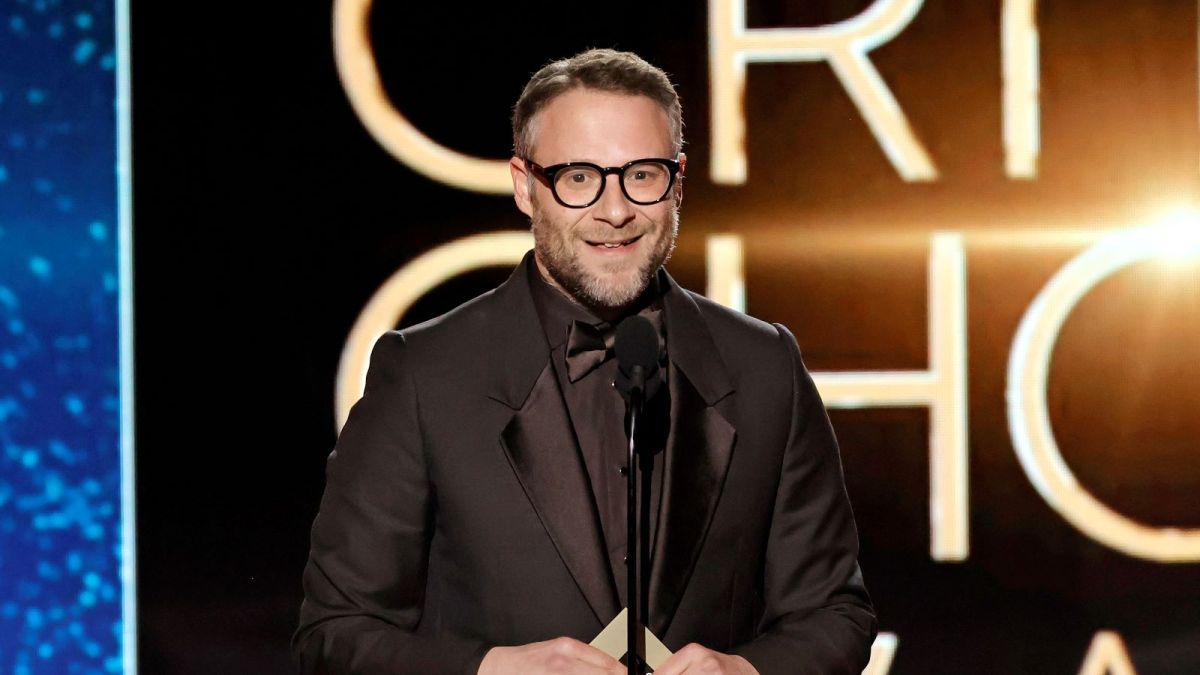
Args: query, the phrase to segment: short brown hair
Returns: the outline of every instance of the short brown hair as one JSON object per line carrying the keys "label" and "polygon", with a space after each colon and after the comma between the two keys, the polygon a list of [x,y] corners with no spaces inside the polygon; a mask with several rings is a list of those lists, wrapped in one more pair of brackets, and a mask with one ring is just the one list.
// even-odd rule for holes
{"label": "short brown hair", "polygon": [[667,114],[674,153],[679,154],[683,143],[681,106],[678,95],[667,74],[635,54],[611,49],[591,49],[567,58],[551,62],[535,73],[525,87],[515,105],[512,119],[514,154],[527,159],[533,151],[532,124],[538,112],[557,96],[578,88],[584,88],[633,95],[644,95],[658,103]]}

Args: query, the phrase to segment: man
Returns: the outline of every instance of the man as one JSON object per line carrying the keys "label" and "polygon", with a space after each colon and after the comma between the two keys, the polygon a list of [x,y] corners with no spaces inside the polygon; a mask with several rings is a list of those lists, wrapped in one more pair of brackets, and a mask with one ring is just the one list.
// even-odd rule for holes
{"label": "man", "polygon": [[650,319],[660,336],[660,385],[646,415],[659,421],[644,440],[663,448],[653,461],[649,629],[676,652],[656,674],[859,673],[866,664],[876,622],[857,564],[857,539],[832,430],[792,334],[683,291],[661,268],[674,248],[684,168],[679,100],[666,74],[632,54],[594,49],[547,66],[533,76],[517,103],[513,121],[515,154],[510,163],[517,206],[531,218],[536,247],[502,286],[429,323],[381,337],[373,350],[364,397],[354,407],[328,463],[327,488],[313,528],[300,625],[292,643],[305,672],[522,674],[626,672],[620,663],[587,644],[625,605],[624,456],[623,410],[606,341],[615,322],[635,312]]}

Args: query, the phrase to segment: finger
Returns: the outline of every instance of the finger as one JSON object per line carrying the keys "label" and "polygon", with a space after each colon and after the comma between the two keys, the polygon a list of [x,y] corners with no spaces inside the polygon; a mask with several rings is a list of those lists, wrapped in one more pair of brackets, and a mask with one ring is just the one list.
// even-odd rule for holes
{"label": "finger", "polygon": [[573,675],[619,675],[626,672],[625,666],[617,662],[614,667],[602,666],[595,665],[581,660],[576,660],[577,667],[571,671]]}
{"label": "finger", "polygon": [[619,662],[604,652],[592,646],[573,639],[564,637],[556,640],[555,647],[560,653],[606,672],[614,666],[620,666]]}
{"label": "finger", "polygon": [[678,652],[669,658],[662,666],[654,671],[654,675],[679,675],[685,671],[688,665],[688,660],[685,656],[681,656]]}
{"label": "finger", "polygon": [[680,675],[686,672],[689,667],[695,663],[696,658],[703,653],[704,648],[694,642],[676,652],[663,663],[662,667],[654,671],[654,675]]}
{"label": "finger", "polygon": [[[627,675],[628,671],[628,666],[620,661],[614,659],[614,665],[605,669],[604,672],[610,675]],[[664,671],[658,670],[653,670],[654,675],[659,675],[659,673]]]}

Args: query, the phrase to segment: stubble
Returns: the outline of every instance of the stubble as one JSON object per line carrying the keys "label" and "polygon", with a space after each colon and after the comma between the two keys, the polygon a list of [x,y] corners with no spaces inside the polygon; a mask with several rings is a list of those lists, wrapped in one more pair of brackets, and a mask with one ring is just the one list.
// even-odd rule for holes
{"label": "stubble", "polygon": [[668,261],[674,250],[678,231],[679,211],[677,204],[671,208],[666,223],[657,223],[654,231],[662,233],[650,255],[644,258],[632,270],[627,261],[619,260],[603,263],[597,273],[584,266],[574,247],[576,240],[575,233],[569,225],[554,223],[534,198],[531,221],[537,256],[556,283],[575,299],[588,306],[608,308],[624,307],[638,298],[645,290],[660,267]]}

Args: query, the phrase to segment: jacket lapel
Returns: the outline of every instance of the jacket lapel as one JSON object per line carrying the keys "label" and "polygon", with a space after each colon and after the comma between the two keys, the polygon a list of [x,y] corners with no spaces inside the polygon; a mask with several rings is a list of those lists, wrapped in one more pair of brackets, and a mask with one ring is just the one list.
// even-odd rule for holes
{"label": "jacket lapel", "polygon": [[671,430],[667,441],[659,522],[654,544],[650,575],[650,628],[657,636],[665,635],[690,578],[721,494],[736,438],[736,431],[715,406],[735,392],[696,302],[663,271],[660,278],[667,329],[668,354],[670,360]]}
{"label": "jacket lapel", "polygon": [[562,399],[552,366],[547,362],[525,404],[513,417],[502,433],[501,441],[510,462],[549,536],[601,624],[605,624],[618,612],[618,601],[605,554],[606,546],[588,477]]}
{"label": "jacket lapel", "polygon": [[549,349],[530,295],[528,279],[532,257],[528,255],[507,282],[496,291],[507,314],[495,317],[497,352],[490,361],[498,366],[490,397],[516,411],[500,433],[500,444],[547,534],[600,623],[605,626],[617,613],[619,603],[606,556],[607,549],[584,462],[549,358]]}

